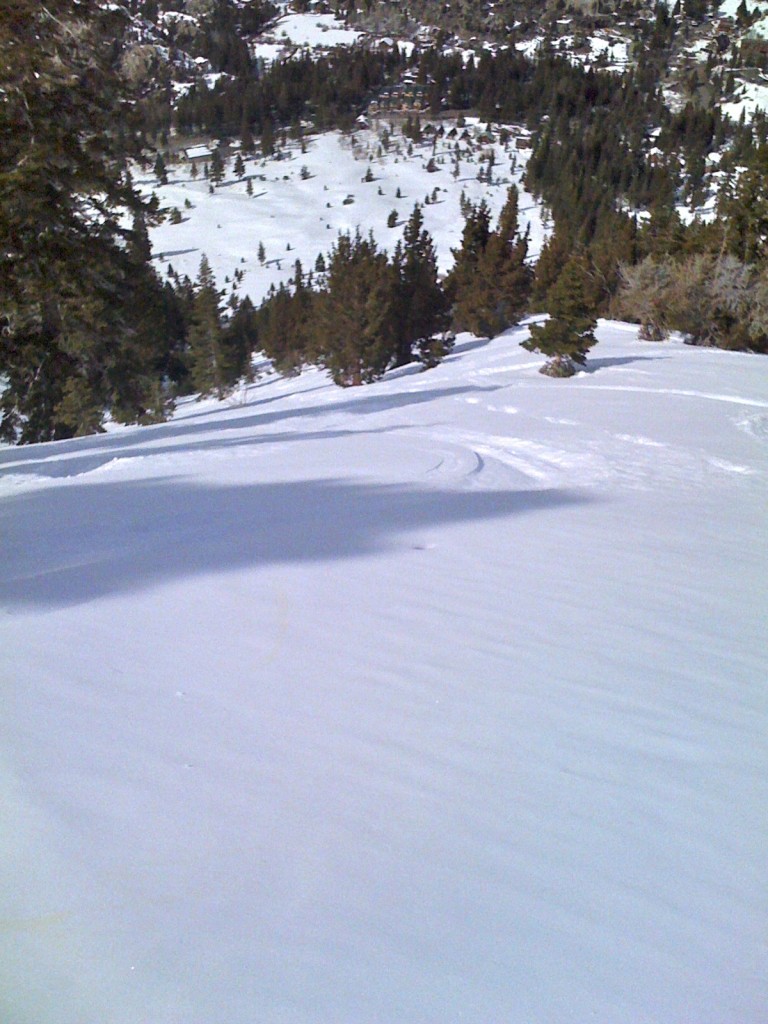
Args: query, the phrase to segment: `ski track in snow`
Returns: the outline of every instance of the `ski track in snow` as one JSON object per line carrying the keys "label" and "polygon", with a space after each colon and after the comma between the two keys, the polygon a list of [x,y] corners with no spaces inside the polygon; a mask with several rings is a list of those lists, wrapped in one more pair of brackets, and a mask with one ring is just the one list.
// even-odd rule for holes
{"label": "ski track in snow", "polygon": [[586,371],[567,381],[543,380],[518,328],[489,343],[461,336],[451,357],[428,374],[402,368],[373,386],[341,391],[316,369],[288,381],[266,373],[228,403],[183,401],[170,423],[20,449],[0,448],[0,796],[10,826],[0,836],[0,1018],[4,1024],[326,1024],[584,1024],[764,1024],[768,999],[768,880],[766,876],[768,533],[768,380],[763,359],[639,341],[629,325],[602,323]]}

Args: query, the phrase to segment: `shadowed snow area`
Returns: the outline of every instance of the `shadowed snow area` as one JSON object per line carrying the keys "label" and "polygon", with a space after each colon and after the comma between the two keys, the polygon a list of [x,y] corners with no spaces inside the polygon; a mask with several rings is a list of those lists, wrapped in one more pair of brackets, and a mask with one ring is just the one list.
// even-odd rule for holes
{"label": "shadowed snow area", "polygon": [[[53,492],[38,492],[7,500],[9,555],[0,589],[0,600],[9,604],[50,604],[79,602],[172,579],[278,562],[311,562],[382,552],[395,545],[398,534],[450,524],[544,510],[587,499],[555,490],[450,493],[388,486],[361,486],[331,481],[303,481],[270,485],[209,487],[163,479],[64,488]],[[58,529],[46,537],[46,525],[54,521]]]}
{"label": "shadowed snow area", "polygon": [[463,337],[448,360],[427,374],[404,369],[367,388],[340,391],[314,369],[291,381],[266,374],[227,402],[185,402],[168,424],[22,449],[0,449],[0,802],[0,1020],[5,1024],[581,1024],[764,1024],[768,995],[768,700],[768,530],[768,364],[762,357],[637,342],[634,328],[606,322],[585,372],[563,382],[540,376],[541,360],[520,348],[524,327],[486,343]]}

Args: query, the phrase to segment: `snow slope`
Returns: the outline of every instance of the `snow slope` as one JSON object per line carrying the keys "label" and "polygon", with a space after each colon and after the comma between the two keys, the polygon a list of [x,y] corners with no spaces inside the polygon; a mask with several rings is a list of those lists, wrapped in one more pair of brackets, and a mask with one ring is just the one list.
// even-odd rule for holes
{"label": "snow slope", "polygon": [[[177,225],[167,219],[151,231],[153,254],[162,275],[170,264],[175,272],[196,279],[202,255],[206,255],[221,287],[239,270],[244,276],[238,294],[259,303],[271,285],[289,281],[298,258],[305,273],[313,269],[318,253],[328,254],[341,231],[372,231],[378,245],[392,253],[416,202],[422,205],[424,223],[434,240],[442,273],[448,272],[453,263],[451,248],[459,247],[464,221],[459,205],[462,192],[473,204],[485,199],[494,218],[498,217],[512,183],[520,189],[520,229],[530,228],[530,257],[537,257],[547,233],[540,208],[521,185],[528,152],[514,149],[514,141],[482,143],[483,127],[475,118],[467,118],[467,139],[426,139],[409,147],[409,141],[383,118],[378,130],[362,128],[351,134],[328,132],[307,138],[303,154],[298,143],[289,141],[274,158],[245,161],[246,174],[238,181],[230,161],[224,183],[209,193],[209,183],[200,175],[193,179],[191,165],[183,162],[170,168],[168,185],[161,186],[153,179],[142,182],[146,192],[155,191],[163,208],[177,208],[184,218]],[[477,180],[485,155],[494,152],[493,184]],[[396,227],[387,227],[388,215],[395,209],[399,219]],[[260,241],[265,247],[265,263],[260,265],[257,256]],[[387,132],[391,136],[386,151],[378,140]],[[452,175],[458,145],[458,178]],[[449,132],[455,122],[441,122]],[[426,170],[432,157],[436,171]],[[436,202],[425,203],[436,191]],[[370,167],[372,180],[364,181]],[[253,195],[247,192],[249,178]]]}
{"label": "snow slope", "polygon": [[0,649],[3,830],[0,834],[0,1019],[6,1024],[318,1024],[764,1024],[768,1002],[766,542],[768,378],[762,357],[637,342],[633,328],[604,323],[587,371],[566,382],[538,375],[539,359],[519,348],[523,327],[489,343],[463,338],[451,358],[429,374],[403,370],[366,389],[335,390],[318,370],[291,381],[266,374],[230,403],[188,403],[169,424],[0,453]]}

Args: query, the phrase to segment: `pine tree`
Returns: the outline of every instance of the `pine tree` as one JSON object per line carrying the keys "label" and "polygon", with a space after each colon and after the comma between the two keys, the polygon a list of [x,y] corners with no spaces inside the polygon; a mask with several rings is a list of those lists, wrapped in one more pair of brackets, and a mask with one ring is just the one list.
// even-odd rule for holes
{"label": "pine tree", "polygon": [[191,313],[191,321],[188,335],[190,376],[193,387],[202,396],[214,394],[220,399],[225,396],[231,375],[226,364],[223,342],[223,328],[220,310],[220,295],[207,257],[203,254],[195,287]]}
{"label": "pine tree", "polygon": [[244,120],[240,133],[241,151],[247,156],[252,155],[255,151],[255,142],[254,137],[248,122]]}
{"label": "pine tree", "polygon": [[477,270],[478,265],[491,233],[489,207],[484,200],[476,206],[464,199],[463,205],[465,220],[460,248],[452,251],[455,263],[445,282],[446,292],[451,303],[455,306],[459,296],[463,291],[470,287]]}
{"label": "pine tree", "polygon": [[236,176],[240,179],[245,175],[245,164],[243,160],[242,156],[239,152],[235,158],[234,165],[233,169]]}
{"label": "pine tree", "polygon": [[220,185],[224,179],[225,173],[225,165],[220,152],[217,148],[212,155],[209,171],[209,178],[213,185]]}
{"label": "pine tree", "polygon": [[0,6],[0,236],[0,320],[4,334],[0,358],[0,376],[4,377],[1,434],[9,442],[43,441],[98,430],[105,413],[130,393],[122,414],[140,420],[158,392],[157,366],[163,361],[164,341],[159,324],[147,324],[147,308],[137,302],[138,295],[159,295],[163,289],[142,248],[130,245],[130,213],[150,220],[154,208],[134,190],[126,165],[126,155],[140,153],[130,99],[112,64],[119,8],[106,10],[89,0],[52,0],[49,4],[17,0]]}
{"label": "pine tree", "polygon": [[403,244],[397,248],[394,263],[397,279],[397,339],[395,365],[403,365],[411,361],[415,347],[419,359],[428,367],[436,366],[452,347],[452,336],[446,334],[449,322],[447,300],[438,280],[437,258],[432,238],[423,226],[423,215],[417,203],[404,229]]}
{"label": "pine tree", "polygon": [[292,293],[283,283],[277,290],[272,290],[260,308],[257,315],[259,346],[272,361],[279,373],[291,376],[299,373],[303,364],[314,359],[316,346],[314,334],[314,311],[316,295],[304,282],[303,273],[299,265],[294,271],[294,289]]}
{"label": "pine tree", "polygon": [[533,309],[538,311],[546,309],[547,295],[560,276],[571,254],[572,246],[564,231],[557,227],[553,234],[544,242],[536,264],[531,297],[531,304]]}
{"label": "pine tree", "polygon": [[740,175],[735,186],[721,195],[718,204],[718,214],[727,224],[728,247],[731,253],[743,262],[754,263],[763,261],[768,254],[768,188],[764,168],[749,168]]}
{"label": "pine tree", "polygon": [[155,176],[161,185],[166,185],[168,182],[168,178],[166,164],[162,154],[158,151],[155,161],[153,171]]}
{"label": "pine tree", "polygon": [[530,351],[538,351],[548,357],[548,361],[540,372],[550,376],[572,376],[576,371],[577,366],[585,364],[588,351],[596,342],[594,334],[596,323],[593,313],[592,299],[593,289],[585,254],[578,252],[569,259],[558,279],[548,293],[548,306],[549,318],[544,324],[531,324],[531,338],[521,344]]}
{"label": "pine tree", "polygon": [[325,290],[318,297],[317,331],[320,361],[329,369],[334,382],[342,386],[354,386],[374,381],[383,375],[395,356],[397,341],[396,325],[394,314],[396,295],[395,274],[384,253],[379,252],[372,237],[364,238],[358,232],[354,237],[342,233],[328,257]]}
{"label": "pine tree", "polygon": [[228,381],[233,384],[242,377],[251,378],[250,365],[251,355],[258,345],[258,331],[256,311],[250,299],[246,296],[236,307],[233,315],[224,329],[222,339],[222,345]]}
{"label": "pine tree", "polygon": [[518,235],[518,193],[514,185],[509,191],[506,203],[500,215],[498,229],[488,236],[486,243],[479,253],[473,265],[468,265],[457,283],[454,310],[454,321],[458,329],[471,331],[477,335],[492,337],[516,323],[526,309],[533,275],[527,264],[528,234]]}
{"label": "pine tree", "polygon": [[275,141],[274,130],[271,120],[266,120],[263,125],[260,142],[262,155],[265,157],[269,157],[273,155],[275,150]]}

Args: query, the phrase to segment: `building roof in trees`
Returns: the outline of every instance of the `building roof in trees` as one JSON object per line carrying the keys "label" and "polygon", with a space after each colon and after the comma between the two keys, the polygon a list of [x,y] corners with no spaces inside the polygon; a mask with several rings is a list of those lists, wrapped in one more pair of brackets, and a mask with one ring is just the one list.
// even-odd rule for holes
{"label": "building roof in trees", "polygon": [[187,147],[184,151],[185,158],[189,160],[210,159],[213,154],[213,150],[208,146],[203,144]]}

